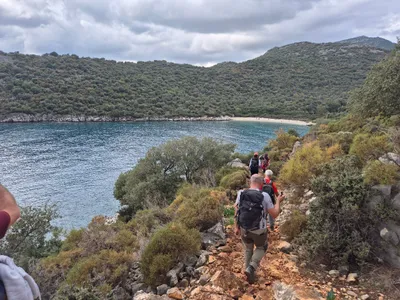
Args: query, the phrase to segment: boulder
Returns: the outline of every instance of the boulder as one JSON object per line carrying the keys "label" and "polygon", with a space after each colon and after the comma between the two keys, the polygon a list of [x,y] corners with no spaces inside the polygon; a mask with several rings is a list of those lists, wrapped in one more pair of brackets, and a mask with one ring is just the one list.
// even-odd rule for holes
{"label": "boulder", "polygon": [[379,158],[379,162],[380,161],[385,164],[391,164],[400,166],[400,155],[395,153],[388,153]]}
{"label": "boulder", "polygon": [[338,277],[340,274],[341,273],[337,270],[330,270],[328,274],[333,277]]}
{"label": "boulder", "polygon": [[288,242],[284,241],[280,241],[277,247],[280,251],[285,253],[288,254],[292,251],[292,245]]}
{"label": "boulder", "polygon": [[237,168],[247,168],[247,165],[242,162],[239,158],[237,158],[233,160],[232,161],[227,163],[227,166]]}
{"label": "boulder", "polygon": [[191,267],[195,266],[198,260],[197,256],[193,255],[191,256],[186,257],[186,258],[183,262],[184,265],[189,266],[193,266]]}
{"label": "boulder", "polygon": [[154,293],[148,293],[141,291],[139,291],[134,295],[133,300],[170,300],[170,298],[166,295],[161,296],[153,294]]}
{"label": "boulder", "polygon": [[240,289],[242,289],[244,285],[244,282],[240,279],[233,273],[228,271],[229,270],[219,270],[211,277],[210,282],[215,286],[217,286],[225,290],[230,290],[235,288]]}
{"label": "boulder", "polygon": [[218,235],[221,239],[225,239],[226,237],[226,235],[224,227],[223,221],[221,220],[212,227],[205,231],[208,233],[212,233]]}
{"label": "boulder", "polygon": [[202,249],[206,250],[212,246],[219,247],[217,246],[222,246],[226,244],[226,240],[225,238],[221,238],[221,236],[217,234],[208,232],[202,232],[201,235],[201,241]]}
{"label": "boulder", "polygon": [[358,282],[358,274],[356,273],[352,273],[348,274],[347,278],[347,282],[349,283],[353,283],[353,284]]}
{"label": "boulder", "polygon": [[182,272],[184,268],[184,265],[181,261],[176,267],[168,272],[166,276],[167,276],[167,278],[169,286],[174,287],[178,282],[178,274]]}
{"label": "boulder", "polygon": [[195,267],[198,268],[204,265],[208,262],[209,252],[204,251],[204,252],[201,253],[196,263]]}
{"label": "boulder", "polygon": [[390,185],[377,185],[372,187],[372,190],[377,192],[383,195],[384,197],[389,198],[390,198],[392,189],[392,186]]}
{"label": "boulder", "polygon": [[169,288],[170,287],[166,284],[164,284],[157,287],[157,295],[162,295],[166,294]]}
{"label": "boulder", "polygon": [[301,148],[301,143],[300,141],[296,141],[293,147],[292,151],[289,155],[289,157],[291,157],[296,153],[299,148]]}
{"label": "boulder", "polygon": [[184,299],[184,295],[183,294],[178,288],[175,287],[170,289],[167,292],[167,296],[172,299],[175,299],[180,300]]}
{"label": "boulder", "polygon": [[185,289],[186,288],[189,286],[189,282],[188,279],[184,278],[177,284],[177,287]]}
{"label": "boulder", "polygon": [[392,199],[391,204],[393,208],[400,212],[400,193],[399,193]]}
{"label": "boulder", "polygon": [[394,232],[390,231],[386,228],[383,228],[380,232],[380,234],[381,238],[387,242],[392,244],[396,246],[400,243],[398,235]]}

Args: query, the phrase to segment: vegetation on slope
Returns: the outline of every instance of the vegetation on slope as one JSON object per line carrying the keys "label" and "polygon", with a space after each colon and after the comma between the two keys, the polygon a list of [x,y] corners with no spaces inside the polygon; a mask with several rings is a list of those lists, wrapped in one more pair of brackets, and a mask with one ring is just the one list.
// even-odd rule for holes
{"label": "vegetation on slope", "polygon": [[64,115],[76,115],[122,117],[126,116],[136,118],[150,117],[209,116],[234,115],[249,116],[268,116],[298,118],[314,118],[328,114],[336,114],[342,111],[347,101],[347,92],[362,83],[368,70],[386,55],[386,51],[373,48],[332,43],[327,44],[297,43],[270,50],[258,58],[241,63],[224,63],[208,68],[170,63],[162,61],[130,63],[110,61],[96,58],[80,58],[75,55],[59,55],[55,52],[41,56],[0,52],[0,111],[3,117],[14,113]]}

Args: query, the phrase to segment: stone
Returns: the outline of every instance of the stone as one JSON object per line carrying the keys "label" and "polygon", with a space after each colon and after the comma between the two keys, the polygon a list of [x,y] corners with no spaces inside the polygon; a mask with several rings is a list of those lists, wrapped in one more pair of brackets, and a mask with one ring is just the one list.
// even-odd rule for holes
{"label": "stone", "polygon": [[392,207],[397,210],[400,211],[400,193],[399,193],[392,199],[391,203]]}
{"label": "stone", "polygon": [[292,245],[288,242],[284,241],[280,241],[277,247],[280,251],[285,253],[288,254],[292,251]]}
{"label": "stone", "polygon": [[352,297],[357,297],[357,294],[355,292],[351,291],[347,291],[347,294]]}
{"label": "stone", "polygon": [[211,277],[209,277],[211,276],[207,274],[203,274],[203,276],[202,274],[199,280],[199,284],[201,285],[204,285],[208,283]]}
{"label": "stone", "polygon": [[170,287],[166,284],[162,284],[164,285],[157,286],[157,295],[162,295],[166,294],[169,288]]}
{"label": "stone", "polygon": [[145,290],[146,289],[146,285],[143,283],[136,283],[131,286],[131,293],[134,294],[138,292],[139,291]]}
{"label": "stone", "polygon": [[234,288],[241,289],[243,286],[244,282],[240,279],[234,274],[233,273],[226,270],[219,270],[211,277],[210,282],[214,285],[220,287],[225,290],[229,290]]}
{"label": "stone", "polygon": [[292,151],[289,155],[289,157],[291,157],[296,153],[299,148],[301,148],[301,143],[300,141],[296,141],[293,147]]}
{"label": "stone", "polygon": [[222,246],[218,248],[219,251],[228,253],[232,252],[232,248],[228,245],[224,245],[226,246]]}
{"label": "stone", "polygon": [[372,187],[372,190],[379,192],[379,193],[388,198],[391,196],[391,192],[392,186],[390,185],[377,185]]}
{"label": "stone", "polygon": [[207,249],[213,246],[217,247],[220,246],[226,245],[226,240],[225,238],[221,238],[221,236],[215,233],[207,232],[201,232],[201,243],[202,249],[206,250]]}
{"label": "stone", "polygon": [[169,298],[174,299],[180,300],[184,299],[184,295],[183,294],[178,288],[175,287],[170,289],[166,293]]}
{"label": "stone", "polygon": [[216,260],[215,256],[210,255],[209,258],[208,263],[210,264],[216,261]]}
{"label": "stone", "polygon": [[169,286],[174,287],[178,282],[178,274],[182,272],[184,268],[184,265],[181,261],[176,267],[168,272],[166,276],[167,276],[167,278]]}
{"label": "stone", "polygon": [[224,228],[223,221],[221,221],[217,223],[212,227],[205,231],[208,233],[212,233],[218,235],[221,239],[225,239],[226,237],[225,231]]}
{"label": "stone", "polygon": [[189,281],[185,278],[183,278],[177,285],[177,287],[185,289],[186,288],[189,286]]}
{"label": "stone", "polygon": [[395,153],[390,152],[386,154],[379,158],[379,162],[380,161],[385,164],[400,165],[400,155]]}
{"label": "stone", "polygon": [[190,266],[194,267],[196,264],[198,260],[197,256],[193,255],[186,257],[184,261],[183,262],[184,265],[186,266]]}
{"label": "stone", "polygon": [[244,294],[243,296],[238,299],[243,300],[254,300],[253,296],[247,295],[249,294]]}
{"label": "stone", "polygon": [[371,297],[367,294],[362,295],[361,298],[360,296],[361,300],[367,300]]}
{"label": "stone", "polygon": [[139,291],[134,295],[133,300],[170,300],[170,298],[166,295],[161,296],[153,294],[154,293],[148,293],[141,291]]}
{"label": "stone", "polygon": [[195,265],[196,268],[200,267],[206,264],[208,260],[209,255],[204,253],[202,253],[199,257]]}
{"label": "stone", "polygon": [[311,190],[307,191],[304,195],[304,197],[310,197],[314,195],[313,191]]}
{"label": "stone", "polygon": [[343,265],[338,267],[340,268],[338,269],[340,277],[341,276],[347,276],[347,275],[349,272],[349,267],[347,265]]}
{"label": "stone", "polygon": [[210,273],[209,272],[209,267],[205,266],[203,266],[196,269],[200,274]]}
{"label": "stone", "polygon": [[277,300],[299,300],[293,288],[293,287],[290,286],[283,283],[279,281],[277,281],[273,283],[272,287],[274,294],[274,299]]}
{"label": "stone", "polygon": [[331,270],[327,273],[331,276],[334,277],[338,277],[340,274],[341,273],[337,270]]}
{"label": "stone", "polygon": [[233,160],[232,161],[227,163],[227,166],[237,168],[247,168],[247,165],[242,162],[239,158],[237,158]]}
{"label": "stone", "polygon": [[383,228],[380,232],[380,234],[381,238],[387,242],[388,242],[396,246],[400,243],[398,235],[394,232],[390,231],[386,228]]}
{"label": "stone", "polygon": [[357,283],[358,281],[358,274],[356,273],[351,273],[349,274],[348,274],[347,278],[347,282],[352,283]]}

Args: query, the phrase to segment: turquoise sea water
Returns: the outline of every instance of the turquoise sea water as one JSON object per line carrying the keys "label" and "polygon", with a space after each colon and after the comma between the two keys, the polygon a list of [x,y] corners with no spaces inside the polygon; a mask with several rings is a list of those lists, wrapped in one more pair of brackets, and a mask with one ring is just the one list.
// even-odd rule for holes
{"label": "turquoise sea water", "polygon": [[303,135],[308,131],[308,127],[282,124],[249,122],[154,122],[132,123],[44,123],[22,124],[0,124],[0,182],[12,192],[20,205],[42,205],[46,203],[56,204],[62,217],[54,223],[68,229],[84,226],[96,215],[114,215],[118,208],[119,202],[114,199],[113,194],[114,184],[119,174],[132,168],[140,158],[142,158],[150,147],[159,145],[168,140],[186,136],[207,136],[235,143],[238,151],[244,153],[262,149],[268,140],[274,137],[274,131],[280,128],[288,129],[293,128]]}

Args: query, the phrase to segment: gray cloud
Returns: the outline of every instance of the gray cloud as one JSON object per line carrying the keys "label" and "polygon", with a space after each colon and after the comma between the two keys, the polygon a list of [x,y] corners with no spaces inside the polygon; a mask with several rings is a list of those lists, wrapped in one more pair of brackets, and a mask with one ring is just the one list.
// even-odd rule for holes
{"label": "gray cloud", "polygon": [[252,58],[265,52],[270,48],[298,41],[329,42],[360,35],[381,36],[395,41],[400,32],[400,2],[396,0],[386,0],[384,7],[379,0],[244,0],[238,1],[220,0],[32,0],[0,0],[0,50],[40,54],[53,51],[60,53],[73,53],[83,56],[91,56],[130,61],[165,59],[177,62],[207,65],[223,61],[240,61]]}

